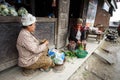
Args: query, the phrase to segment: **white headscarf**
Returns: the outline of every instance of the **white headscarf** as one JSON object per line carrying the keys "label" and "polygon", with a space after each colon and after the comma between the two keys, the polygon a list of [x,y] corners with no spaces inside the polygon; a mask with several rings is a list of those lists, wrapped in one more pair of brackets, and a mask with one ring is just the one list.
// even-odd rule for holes
{"label": "white headscarf", "polygon": [[23,15],[21,19],[21,22],[23,26],[28,26],[36,22],[36,17],[29,13],[24,15]]}

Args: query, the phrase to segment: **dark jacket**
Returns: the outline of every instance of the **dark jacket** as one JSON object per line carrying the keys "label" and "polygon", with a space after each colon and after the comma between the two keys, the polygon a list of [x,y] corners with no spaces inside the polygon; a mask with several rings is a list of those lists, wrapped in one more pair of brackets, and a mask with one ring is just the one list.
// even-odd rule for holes
{"label": "dark jacket", "polygon": [[[73,41],[77,42],[78,40],[76,38],[77,30],[75,28],[71,28],[69,37],[69,41]],[[80,37],[81,41],[84,40],[85,40],[85,30],[83,29],[81,29],[81,39]]]}

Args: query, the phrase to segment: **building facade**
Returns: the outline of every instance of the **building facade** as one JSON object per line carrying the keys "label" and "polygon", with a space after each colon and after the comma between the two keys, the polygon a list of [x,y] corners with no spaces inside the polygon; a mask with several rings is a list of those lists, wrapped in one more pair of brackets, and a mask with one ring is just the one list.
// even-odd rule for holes
{"label": "building facade", "polygon": [[[55,48],[59,49],[64,47],[67,43],[67,39],[69,32],[70,27],[74,26],[75,23],[77,18],[82,18],[84,21],[84,26],[88,23],[92,25],[101,24],[108,26],[108,22],[111,15],[111,12],[116,8],[108,8],[110,9],[109,12],[104,11],[101,9],[103,5],[106,0],[28,0],[16,0],[10,1],[12,0],[5,0],[12,5],[14,4],[17,5],[16,8],[17,9],[22,6],[24,7],[31,13],[37,17],[37,23],[38,23],[35,34],[39,39],[48,39],[50,42],[50,48]],[[17,64],[18,53],[16,47],[16,43],[17,37],[21,28],[20,17],[8,16],[0,16],[0,36],[1,34],[0,41],[0,47],[1,45],[0,52],[0,71],[4,70]],[[112,0],[109,3],[108,1],[109,5],[110,5],[114,6],[112,2]],[[16,1],[18,2],[15,2]]]}

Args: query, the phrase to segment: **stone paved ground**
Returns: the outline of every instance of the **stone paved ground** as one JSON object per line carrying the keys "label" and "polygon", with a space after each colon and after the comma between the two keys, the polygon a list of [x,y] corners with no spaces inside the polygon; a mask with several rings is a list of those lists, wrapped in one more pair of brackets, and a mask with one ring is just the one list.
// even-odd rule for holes
{"label": "stone paved ground", "polygon": [[[111,65],[107,63],[106,63],[101,60],[96,56],[94,54],[90,56],[82,66],[68,79],[71,80],[120,80],[120,43],[116,42],[118,43],[113,43],[109,42],[111,43],[106,45],[111,49],[108,50],[112,51],[111,53],[107,53],[105,54],[109,54],[113,55],[116,60],[116,63],[115,63]],[[120,41],[120,39],[117,40]],[[111,46],[113,47],[110,47]]]}

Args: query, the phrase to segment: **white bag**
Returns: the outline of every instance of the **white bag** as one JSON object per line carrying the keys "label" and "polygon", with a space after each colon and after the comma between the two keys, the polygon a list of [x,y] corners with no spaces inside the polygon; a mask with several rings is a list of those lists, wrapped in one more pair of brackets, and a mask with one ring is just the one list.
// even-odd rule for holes
{"label": "white bag", "polygon": [[52,59],[55,64],[59,64],[59,65],[63,64],[65,58],[65,54],[62,52],[60,52],[56,49],[50,49],[48,52],[48,54]]}

